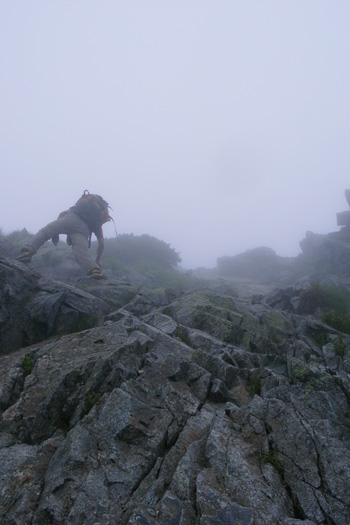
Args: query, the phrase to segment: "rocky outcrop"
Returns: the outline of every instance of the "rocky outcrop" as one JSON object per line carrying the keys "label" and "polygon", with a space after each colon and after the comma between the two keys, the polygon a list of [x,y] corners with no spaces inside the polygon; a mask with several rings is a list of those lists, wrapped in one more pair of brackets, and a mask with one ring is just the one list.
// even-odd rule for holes
{"label": "rocky outcrop", "polygon": [[226,278],[245,279],[266,284],[271,284],[285,287],[294,284],[297,280],[308,276],[312,279],[318,279],[329,278],[330,274],[347,278],[350,274],[350,226],[346,226],[335,232],[327,234],[318,234],[307,231],[305,237],[300,243],[301,253],[296,257],[282,257],[276,254],[272,249],[265,247],[259,247],[237,255],[221,257],[217,261],[217,274]]}
{"label": "rocky outcrop", "polygon": [[[299,523],[347,525],[350,521],[350,337],[311,317],[283,308],[276,297],[245,295],[235,291],[234,283],[194,281],[186,293],[173,288],[134,287],[122,280],[107,279],[92,285],[81,280],[78,288],[47,280],[20,264],[1,260],[2,320],[0,337],[7,345],[16,323],[7,331],[5,321],[21,315],[21,303],[26,317],[21,326],[36,326],[29,304],[35,305],[42,323],[52,327],[51,338],[25,347],[13,343],[14,350],[0,357],[0,522],[6,524],[201,524],[290,525]],[[56,328],[68,323],[74,311],[100,313],[97,326],[60,335]],[[39,304],[55,304],[55,294],[64,296],[56,307],[39,309]]]}
{"label": "rocky outcrop", "polygon": [[237,255],[232,257],[228,256],[218,258],[217,263],[217,270],[218,274],[224,277],[228,277],[243,278],[257,280],[262,283],[290,282],[294,280],[296,271],[295,264],[295,258],[289,258],[278,256],[271,248],[265,247],[259,247]]}
{"label": "rocky outcrop", "polygon": [[319,275],[327,275],[334,274],[345,277],[350,276],[350,227],[344,227],[339,231],[324,235],[316,234],[312,232],[307,232],[305,237],[300,243],[302,251],[302,255],[304,266],[313,270],[313,272]]}
{"label": "rocky outcrop", "polygon": [[109,282],[107,288],[88,283],[84,279],[74,287],[67,284],[43,277],[38,273],[17,262],[10,259],[0,259],[0,355],[48,338],[82,330],[99,324],[105,315],[109,312],[129,301],[136,293],[135,288],[119,282],[116,290],[116,281]]}

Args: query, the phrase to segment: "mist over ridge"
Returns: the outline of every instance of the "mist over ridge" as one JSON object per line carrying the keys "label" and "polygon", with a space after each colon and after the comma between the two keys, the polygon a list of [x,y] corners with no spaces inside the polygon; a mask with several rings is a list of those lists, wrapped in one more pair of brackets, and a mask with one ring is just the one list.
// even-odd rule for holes
{"label": "mist over ridge", "polygon": [[[336,213],[347,208],[343,192],[349,185],[350,162],[348,153],[350,109],[348,104],[350,39],[348,30],[350,6],[342,0],[333,5],[318,1],[282,3],[277,1],[214,3],[207,0],[159,4],[154,1],[126,3],[105,2],[101,7],[89,0],[68,5],[57,1],[19,6],[13,2],[0,4],[0,43],[3,50],[0,76],[2,115],[0,122],[1,154],[0,167],[3,178],[3,198],[0,210],[0,226],[5,233],[25,227],[32,234],[73,204],[85,189],[103,195],[112,206],[119,234],[148,234],[169,243],[180,254],[184,268],[214,267],[218,257],[235,255],[260,246],[268,246],[281,256],[297,256],[306,231],[325,234],[336,230]],[[106,237],[114,238],[113,225],[105,226]]]}

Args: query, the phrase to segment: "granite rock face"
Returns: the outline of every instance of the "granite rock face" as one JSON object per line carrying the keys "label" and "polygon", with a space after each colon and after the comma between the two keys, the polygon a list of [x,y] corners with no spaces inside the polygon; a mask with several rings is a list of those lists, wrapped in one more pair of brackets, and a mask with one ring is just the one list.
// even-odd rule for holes
{"label": "granite rock face", "polygon": [[[182,294],[168,289],[134,288],[130,283],[109,279],[93,284],[83,281],[76,287],[44,278],[19,263],[0,261],[1,303],[0,343],[4,353],[0,358],[0,522],[6,524],[226,524],[265,525],[327,524],[348,525],[350,521],[350,337],[315,318],[281,307],[281,301],[235,293],[233,284],[194,282],[192,289]],[[99,317],[95,325],[83,330],[68,330],[73,314]],[[38,337],[38,318],[45,327]],[[15,333],[25,331],[27,340]],[[27,333],[36,335],[31,341]]]}
{"label": "granite rock face", "polygon": [[136,294],[136,290],[130,285],[119,283],[116,290],[116,283],[111,280],[106,288],[102,283],[97,287],[95,283],[90,283],[83,279],[79,284],[73,286],[44,277],[22,264],[10,259],[0,259],[0,355],[40,341],[46,340],[50,337],[78,331],[99,324],[106,314],[127,302]]}

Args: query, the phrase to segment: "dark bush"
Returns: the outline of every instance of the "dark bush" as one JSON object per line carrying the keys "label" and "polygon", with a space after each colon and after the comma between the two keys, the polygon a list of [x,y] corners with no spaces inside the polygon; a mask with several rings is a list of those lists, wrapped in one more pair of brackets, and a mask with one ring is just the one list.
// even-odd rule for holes
{"label": "dark bush", "polygon": [[334,311],[337,314],[345,315],[350,309],[350,295],[348,291],[343,288],[329,284],[312,283],[310,287],[303,291],[300,297],[299,313],[302,315],[314,314],[321,311],[326,312]]}
{"label": "dark bush", "polygon": [[131,234],[124,234],[115,239],[105,239],[105,248],[103,256],[105,264],[117,268],[127,265],[128,267],[138,265],[142,262],[146,262],[154,263],[158,266],[165,269],[170,269],[175,268],[181,259],[178,253],[166,243],[152,236],[145,234],[138,236]]}

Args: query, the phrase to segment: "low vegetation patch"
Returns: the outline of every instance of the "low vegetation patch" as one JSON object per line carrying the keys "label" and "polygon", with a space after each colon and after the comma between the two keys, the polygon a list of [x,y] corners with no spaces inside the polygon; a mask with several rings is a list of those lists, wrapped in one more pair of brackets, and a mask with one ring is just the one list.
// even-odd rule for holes
{"label": "low vegetation patch", "polygon": [[322,348],[328,342],[328,338],[326,330],[320,330],[320,331],[316,333],[313,337],[319,348]]}
{"label": "low vegetation patch", "polygon": [[350,293],[346,290],[342,288],[329,284],[314,283],[302,293],[300,297],[300,305],[299,309],[301,314],[314,314],[317,310],[328,311],[333,311],[339,314],[347,314],[350,310]]}
{"label": "low vegetation patch", "polygon": [[66,333],[73,333],[82,331],[94,328],[98,323],[98,318],[93,316],[91,317],[82,317],[77,320],[70,328],[69,326],[69,331]]}
{"label": "low vegetation patch", "polygon": [[340,357],[344,357],[345,351],[347,347],[346,342],[345,344],[341,335],[336,338],[337,339],[333,342],[334,346],[334,351],[336,355]]}
{"label": "low vegetation patch", "polygon": [[273,450],[270,450],[270,451],[263,455],[262,454],[261,460],[262,464],[270,463],[279,473],[283,473],[283,467],[282,462],[277,452]]}
{"label": "low vegetation patch", "polygon": [[101,396],[101,393],[92,391],[87,393],[84,398],[84,402],[82,412],[82,417],[86,415],[91,409],[99,400]]}
{"label": "low vegetation patch", "polygon": [[[320,319],[325,323],[337,330],[345,333],[350,334],[350,294],[346,289],[329,284],[313,283],[310,287],[301,294],[300,301],[299,313],[304,314],[318,314]],[[326,334],[320,333],[317,343],[321,346],[326,343]]]}
{"label": "low vegetation patch", "polygon": [[350,334],[350,315],[348,314],[340,313],[336,311],[331,311],[322,315],[321,320],[333,328],[341,332],[345,333]]}
{"label": "low vegetation patch", "polygon": [[32,371],[34,364],[34,360],[32,356],[28,355],[27,355],[23,358],[22,363],[22,369],[25,377],[29,375]]}
{"label": "low vegetation patch", "polygon": [[192,344],[186,328],[182,326],[178,325],[175,332],[175,336],[188,346],[192,346]]}
{"label": "low vegetation patch", "polygon": [[254,376],[251,380],[249,386],[248,384],[248,389],[250,393],[254,396],[255,395],[261,395],[261,382],[260,377],[256,376]]}
{"label": "low vegetation patch", "polygon": [[166,243],[152,236],[146,234],[138,236],[130,234],[119,235],[117,239],[105,239],[104,260],[111,264],[115,263],[119,268],[125,265],[130,266],[134,266],[138,264],[142,261],[150,262],[155,264],[164,269],[171,269],[177,266],[181,259],[178,253]]}

